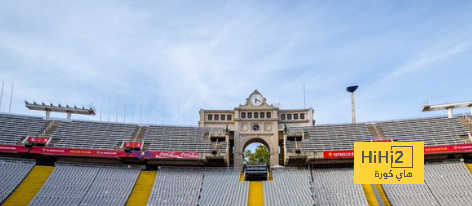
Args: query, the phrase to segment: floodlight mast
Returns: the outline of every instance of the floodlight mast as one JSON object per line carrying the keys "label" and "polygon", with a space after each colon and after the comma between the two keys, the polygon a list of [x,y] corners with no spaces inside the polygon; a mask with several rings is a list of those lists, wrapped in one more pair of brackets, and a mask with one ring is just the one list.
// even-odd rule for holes
{"label": "floodlight mast", "polygon": [[472,114],[472,101],[466,101],[462,102],[448,103],[432,105],[426,104],[428,105],[423,105],[422,110],[423,112],[436,111],[443,110],[447,110],[448,116],[448,118],[452,118],[454,117],[453,113],[453,109],[466,108],[470,108],[471,110],[471,116]]}
{"label": "floodlight mast", "polygon": [[56,105],[53,105],[52,103],[48,105],[44,103],[45,102],[39,104],[35,102],[31,103],[27,101],[25,101],[25,105],[29,110],[44,111],[46,112],[46,120],[50,120],[50,112],[66,113],[67,115],[67,121],[72,121],[71,118],[72,114],[91,115],[95,116],[95,108],[92,106],[88,108],[82,107],[82,108],[74,106],[72,107],[68,105],[65,106],[65,107],[60,104]]}
{"label": "floodlight mast", "polygon": [[351,92],[351,101],[352,117],[352,124],[355,124],[356,122],[355,106],[355,102],[354,93],[357,89],[359,87],[356,85],[354,86],[347,87],[347,90],[350,94]]}

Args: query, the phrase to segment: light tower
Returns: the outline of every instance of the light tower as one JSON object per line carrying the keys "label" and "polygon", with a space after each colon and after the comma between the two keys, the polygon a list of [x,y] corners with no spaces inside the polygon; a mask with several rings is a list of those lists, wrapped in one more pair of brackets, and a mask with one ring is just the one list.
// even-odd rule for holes
{"label": "light tower", "polygon": [[359,85],[357,85],[353,86],[347,87],[347,90],[350,94],[351,92],[351,99],[352,115],[352,124],[355,124],[356,123],[355,106],[354,92],[357,90],[358,86]]}
{"label": "light tower", "polygon": [[66,113],[67,115],[67,121],[69,122],[73,120],[71,120],[71,116],[72,114],[91,115],[95,116],[95,107],[94,109],[92,105],[88,108],[82,107],[83,108],[76,107],[78,106],[71,107],[68,105],[64,106],[60,105],[62,104],[54,105],[51,103],[48,105],[43,102],[39,104],[35,102],[31,103],[27,101],[25,101],[25,105],[29,110],[44,111],[46,112],[46,120],[50,120],[50,112]]}

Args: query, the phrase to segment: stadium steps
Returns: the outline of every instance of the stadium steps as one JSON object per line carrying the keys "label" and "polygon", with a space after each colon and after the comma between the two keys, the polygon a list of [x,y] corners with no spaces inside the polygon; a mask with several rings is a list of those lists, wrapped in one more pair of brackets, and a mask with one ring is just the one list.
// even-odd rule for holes
{"label": "stadium steps", "polygon": [[51,137],[51,136],[57,129],[60,126],[61,122],[59,121],[51,121],[47,126],[40,134],[41,137]]}
{"label": "stadium steps", "polygon": [[374,188],[372,189],[375,189],[378,193],[384,206],[391,206],[391,205],[381,185],[379,184],[373,184]]}
{"label": "stadium steps", "polygon": [[370,206],[381,206],[378,203],[371,185],[369,184],[362,184],[362,187],[368,203],[369,205]]}
{"label": "stadium steps", "polygon": [[133,136],[131,140],[132,141],[142,141],[144,139],[147,129],[147,127],[141,126],[139,128]]}
{"label": "stadium steps", "polygon": [[264,206],[264,199],[263,186],[263,182],[261,181],[251,181],[249,184],[249,191],[248,202],[248,206]]}
{"label": "stadium steps", "polygon": [[369,132],[370,132],[373,138],[373,140],[385,140],[385,137],[383,133],[382,133],[380,128],[379,125],[375,124],[376,125],[368,125]]}
{"label": "stadium steps", "polygon": [[466,164],[466,166],[472,175],[472,164]]}
{"label": "stadium steps", "polygon": [[25,206],[29,204],[29,203],[34,197],[41,188],[48,178],[54,169],[54,167],[50,166],[40,166],[36,165],[29,173],[22,182],[15,190],[6,200],[2,205],[5,206]]}
{"label": "stadium steps", "polygon": [[132,191],[126,204],[126,206],[144,206],[146,205],[150,195],[155,178],[157,174],[157,171],[141,171],[136,183]]}
{"label": "stadium steps", "polygon": [[472,118],[471,118],[467,116],[465,117],[459,117],[458,119],[471,134],[472,132]]}

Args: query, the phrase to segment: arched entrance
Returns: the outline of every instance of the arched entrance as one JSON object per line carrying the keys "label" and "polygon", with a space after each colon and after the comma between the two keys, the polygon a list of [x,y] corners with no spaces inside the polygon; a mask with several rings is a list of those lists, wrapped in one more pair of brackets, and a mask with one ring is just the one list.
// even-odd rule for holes
{"label": "arched entrance", "polygon": [[267,142],[260,138],[252,138],[245,142],[242,148],[243,148],[243,164],[246,165],[269,165],[270,163],[270,152],[271,150],[269,145]]}
{"label": "arched entrance", "polygon": [[247,147],[253,143],[259,143],[263,144],[267,148],[269,152],[270,166],[279,165],[279,153],[278,146],[279,148],[278,136],[272,135],[240,135],[236,133],[235,136],[234,153],[234,167],[242,167],[244,162],[244,152]]}

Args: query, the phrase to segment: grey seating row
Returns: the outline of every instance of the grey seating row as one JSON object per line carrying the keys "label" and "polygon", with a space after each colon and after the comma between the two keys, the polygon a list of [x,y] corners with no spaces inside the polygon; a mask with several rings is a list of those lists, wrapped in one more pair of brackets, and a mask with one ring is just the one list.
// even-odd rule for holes
{"label": "grey seating row", "polygon": [[202,190],[199,201],[199,206],[219,206],[223,205],[228,206],[236,206],[247,205],[248,200],[249,184],[248,182],[240,182],[239,178],[241,171],[234,169],[208,169],[204,171],[204,177],[202,186]]}
{"label": "grey seating row", "polygon": [[75,121],[73,122],[62,122],[57,129],[52,135],[53,138],[61,140],[56,145],[56,147],[75,148],[98,149],[116,149],[124,141],[129,141],[137,129],[137,125],[126,124],[110,123],[89,122],[79,121]]}
{"label": "grey seating row", "polygon": [[263,182],[264,201],[264,205],[269,206],[313,206],[314,202],[311,191],[311,184],[310,186],[311,179],[309,169],[285,168],[283,169],[276,169],[272,170],[273,178],[272,182],[269,181]]}
{"label": "grey seating row", "polygon": [[305,127],[304,130],[308,135],[302,143],[303,148],[302,150],[307,152],[316,151],[339,150],[352,150],[354,147],[354,142],[369,142],[372,140],[372,136],[368,129],[368,125],[364,124],[345,124],[343,125],[329,125],[319,126]]}
{"label": "grey seating row", "polygon": [[140,168],[131,168],[110,166],[94,165],[68,164],[66,163],[57,163],[55,168],[43,186],[30,203],[30,206],[52,205],[75,206],[97,205],[112,206],[125,205],[139,175]]}
{"label": "grey seating row", "polygon": [[453,162],[451,163],[435,163],[425,164],[425,180],[424,184],[415,184],[411,185],[405,184],[400,184],[396,185],[390,184],[384,184],[382,186],[392,206],[415,206],[419,205],[442,206],[447,206],[451,205],[456,206],[469,206],[472,201],[472,176],[463,162]]}
{"label": "grey seating row", "polygon": [[145,137],[145,142],[150,144],[149,149],[155,151],[181,151],[198,152],[209,153],[211,150],[211,142],[208,140],[204,140],[204,135],[209,132],[208,128],[190,127],[168,126],[149,126],[146,132]]}
{"label": "grey seating row", "polygon": [[442,145],[461,144],[465,142],[459,137],[462,135],[468,135],[468,131],[460,121],[456,118],[427,118],[423,119],[419,119],[384,122],[379,123],[381,129],[386,139],[396,140],[402,142],[424,142],[424,146]]}
{"label": "grey seating row", "polygon": [[30,136],[38,136],[48,125],[49,121],[36,117],[23,116],[19,115],[3,114],[3,112],[0,116],[0,144],[16,145],[21,139]]}
{"label": "grey seating row", "polygon": [[333,169],[331,168],[329,169],[312,169],[313,183],[312,181],[313,189],[313,194],[315,201],[315,205],[332,206],[369,206],[361,184],[354,184],[354,172],[353,168],[337,168]]}
{"label": "grey seating row", "polygon": [[202,185],[203,177],[203,170],[199,169],[187,168],[164,168],[159,170],[156,176],[148,201],[147,206],[197,206],[200,193]]}
{"label": "grey seating row", "polygon": [[23,159],[0,158],[0,204],[2,204],[7,198],[19,185],[24,179],[35,165],[35,161]]}

